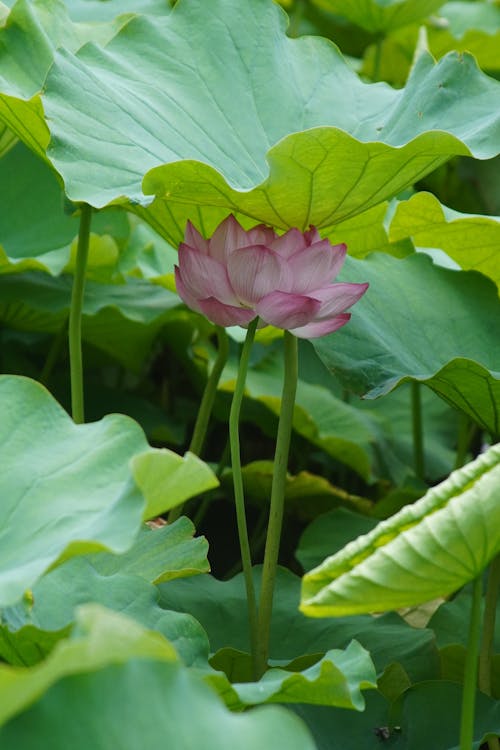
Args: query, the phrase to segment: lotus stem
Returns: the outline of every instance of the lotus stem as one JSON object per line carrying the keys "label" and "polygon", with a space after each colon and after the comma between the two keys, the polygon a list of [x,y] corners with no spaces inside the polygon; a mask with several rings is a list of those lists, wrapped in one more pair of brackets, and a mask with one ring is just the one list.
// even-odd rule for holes
{"label": "lotus stem", "polygon": [[84,422],[84,404],[81,336],[81,325],[85,278],[88,256],[92,207],[84,202],[81,206],[80,223],[70,309],[69,320],[69,347],[71,391],[72,416],[75,423],[79,424]]}
{"label": "lotus stem", "polygon": [[[483,618],[483,628],[481,646],[479,657],[479,689],[487,695],[491,695],[491,679],[493,648],[493,644],[495,631],[496,611],[497,601],[500,588],[500,556],[497,556],[491,564],[489,572],[485,598],[485,606]],[[500,742],[498,737],[492,737],[487,742],[489,750],[500,750]]]}
{"label": "lotus stem", "polygon": [[[216,359],[207,380],[200,405],[190,444],[188,450],[195,455],[200,456],[206,436],[208,426],[220,378],[228,358],[229,350],[229,340],[226,332],[224,328],[220,326],[216,326],[216,331],[218,342],[218,350]],[[180,517],[184,507],[184,503],[171,510],[168,516],[168,522],[172,523]]]}
{"label": "lotus stem", "polygon": [[298,375],[298,345],[296,337],[285,330],[284,337],[284,376],[280,414],[275,453],[269,517],[264,557],[259,605],[257,659],[257,678],[263,675],[266,669],[269,651],[269,646],[273,599],[281,536],[288,462]]}
{"label": "lotus stem", "polygon": [[241,408],[244,392],[250,353],[258,322],[258,316],[249,325],[246,338],[242,348],[237,378],[230,411],[229,424],[229,431],[233,480],[237,525],[241,557],[246,590],[252,659],[255,673],[256,667],[257,625],[257,609],[254,585],[252,573],[252,566],[246,516],[240,450],[239,427]]}
{"label": "lotus stem", "polygon": [[460,730],[460,750],[471,750],[473,741],[474,729],[475,704],[479,655],[479,649],[481,626],[482,582],[482,574],[479,574],[473,582],[473,591],[465,665]]}
{"label": "lotus stem", "polygon": [[417,478],[424,482],[425,474],[423,439],[422,419],[421,396],[421,384],[412,380],[411,387],[412,421],[413,445],[414,468]]}

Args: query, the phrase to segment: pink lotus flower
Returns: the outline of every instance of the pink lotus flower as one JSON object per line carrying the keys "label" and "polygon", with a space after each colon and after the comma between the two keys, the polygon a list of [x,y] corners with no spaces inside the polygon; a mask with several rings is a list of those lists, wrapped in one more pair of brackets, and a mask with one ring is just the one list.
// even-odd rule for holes
{"label": "pink lotus flower", "polygon": [[315,338],[331,333],[347,323],[351,315],[344,312],[366,292],[368,284],[344,283],[331,283],[338,273],[344,261],[347,247],[343,244],[332,246],[328,240],[322,240],[314,227],[304,233],[292,228],[280,237],[266,225],[257,225],[246,232],[231,214],[220,224],[211,238],[206,241],[190,222],[186,225],[185,240],[179,247],[179,265],[174,269],[178,293],[187,306],[205,315],[209,320],[223,327],[238,325],[245,327],[258,315],[262,326],[268,324],[284,329],[301,338]]}

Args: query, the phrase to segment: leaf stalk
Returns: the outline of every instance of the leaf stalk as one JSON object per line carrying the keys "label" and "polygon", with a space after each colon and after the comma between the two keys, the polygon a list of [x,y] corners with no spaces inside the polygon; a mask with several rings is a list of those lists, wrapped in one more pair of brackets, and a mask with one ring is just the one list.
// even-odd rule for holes
{"label": "leaf stalk", "polygon": [[84,422],[83,368],[82,363],[81,330],[81,325],[85,280],[88,257],[92,208],[88,203],[82,203],[81,208],[79,232],[71,299],[68,331],[70,367],[72,416],[75,423],[79,424]]}
{"label": "leaf stalk", "polygon": [[279,552],[283,517],[288,460],[298,376],[298,343],[296,337],[285,330],[284,337],[284,375],[281,406],[274,461],[269,518],[264,557],[258,615],[257,672],[258,679],[265,672],[268,658],[273,599]]}

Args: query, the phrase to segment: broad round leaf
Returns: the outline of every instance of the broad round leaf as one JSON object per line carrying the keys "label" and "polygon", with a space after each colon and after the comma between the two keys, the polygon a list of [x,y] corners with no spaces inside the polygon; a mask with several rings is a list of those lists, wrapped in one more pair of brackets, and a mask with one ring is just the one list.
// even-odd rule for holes
{"label": "broad round leaf", "polygon": [[[14,716],[0,731],[2,746],[8,748],[21,747],[25,750],[33,750],[48,742],[52,750],[67,750],[68,746],[80,750],[96,749],[151,750],[164,746],[187,749],[201,747],[211,750],[253,750],[257,747],[272,747],[278,750],[314,750],[314,744],[304,725],[294,716],[280,707],[266,707],[242,714],[233,714],[224,707],[211,689],[196,676],[178,663],[172,646],[159,634],[148,631],[128,618],[94,606],[81,609],[78,624],[71,639],[60,643],[46,661],[28,670],[4,666],[0,668],[0,723]],[[15,717],[24,708],[25,712]]]}
{"label": "broad round leaf", "polygon": [[[76,240],[79,229],[79,215],[70,216],[64,212],[64,194],[52,169],[19,142],[1,161],[4,179],[0,184],[0,273],[38,269],[57,275],[64,270],[72,269],[71,256],[76,254]],[[93,278],[106,271],[110,274],[117,262],[119,250],[116,238],[124,239],[129,231],[126,215],[118,209],[110,209],[92,216],[92,232],[90,244],[86,278]]]}
{"label": "broad round leaf", "polygon": [[93,603],[123,614],[144,626],[160,633],[167,638],[185,664],[208,668],[208,639],[201,626],[190,615],[164,610],[158,606],[158,592],[154,586],[138,576],[120,572],[104,576],[91,562],[90,556],[81,556],[67,561],[44,576],[33,588],[33,604],[29,608],[25,603],[3,610],[0,631],[0,653],[9,663],[30,665],[39,662],[53,647],[54,639],[66,637],[77,617],[77,607]]}
{"label": "broad round leaf", "polygon": [[351,281],[369,281],[369,292],[353,307],[352,320],[340,331],[312,342],[320,357],[345,385],[368,398],[375,398],[390,391],[405,380],[414,379],[426,384],[451,404],[463,410],[474,420],[494,435],[500,434],[500,365],[498,355],[498,331],[500,327],[500,303],[497,290],[490,280],[474,272],[454,271],[434,266],[428,257],[418,253],[401,260],[379,253],[363,261],[347,258],[343,277]]}
{"label": "broad round leaf", "polygon": [[41,385],[26,378],[11,376],[0,376],[0,435],[1,455],[0,488],[0,606],[14,604],[52,564],[61,558],[101,548],[110,548],[117,552],[124,552],[130,547],[139,528],[145,502],[134,488],[128,464],[133,455],[144,451],[148,447],[143,433],[138,424],[125,416],[111,415],[94,424],[76,425],[62,408]]}
{"label": "broad round leaf", "polygon": [[303,577],[301,611],[310,616],[327,617],[388,610],[419,604],[452,593],[479,574],[500,550],[500,504],[497,499],[500,479],[500,443],[469,464],[454,472],[445,481],[428,491],[424,497],[380,524],[369,533],[356,539]]}
{"label": "broad round leaf", "polygon": [[[346,648],[353,638],[369,651],[379,674],[393,661],[400,662],[413,680],[432,678],[438,675],[438,655],[434,642],[434,634],[429,630],[412,628],[394,612],[379,617],[365,616],[315,620],[305,617],[298,609],[300,598],[300,578],[284,568],[278,568],[271,629],[270,650],[270,663],[282,665],[295,661],[298,656],[324,654],[332,648]],[[218,581],[211,576],[200,576],[159,585],[161,607],[192,614],[202,625],[207,633],[218,667],[230,649],[246,652],[250,651],[247,610],[244,580],[241,574],[228,581]],[[254,580],[257,593],[260,586],[260,567],[254,567]]]}
{"label": "broad round leaf", "polygon": [[[472,57],[450,55],[436,65],[430,56],[421,56],[405,89],[396,91],[383,84],[366,85],[355,75],[334,46],[318,38],[289,39],[285,33],[286,17],[270,0],[248,0],[234,5],[218,0],[181,0],[167,18],[135,17],[104,49],[90,43],[76,55],[60,51],[49,75],[43,101],[52,136],[49,157],[63,177],[69,197],[101,206],[124,196],[145,203],[140,181],[147,172],[143,190],[161,199],[141,214],[178,243],[188,216],[209,226],[223,212],[239,212],[277,226],[330,226],[380,203],[458,153],[485,159],[498,153],[498,117],[491,113],[491,100],[498,95],[500,84],[481,74]],[[248,63],[255,60],[257,39],[259,65]],[[473,111],[475,128],[468,127]]]}

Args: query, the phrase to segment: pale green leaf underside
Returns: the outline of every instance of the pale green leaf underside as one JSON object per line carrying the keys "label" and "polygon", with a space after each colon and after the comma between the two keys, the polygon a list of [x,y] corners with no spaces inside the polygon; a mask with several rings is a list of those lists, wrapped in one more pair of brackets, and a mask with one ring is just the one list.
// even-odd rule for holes
{"label": "pale green leaf underside", "polygon": [[62,557],[109,547],[119,553],[129,548],[139,528],[144,504],[140,493],[128,491],[132,480],[128,464],[133,455],[147,449],[147,443],[140,427],[128,417],[113,414],[94,424],[75,425],[63,409],[41,385],[26,378],[5,375],[0,378],[0,397],[2,417],[0,424],[1,463],[0,480],[0,606],[14,604],[52,564]]}
{"label": "pale green leaf underside", "polygon": [[265,702],[288,703],[305,703],[325,705],[354,709],[361,711],[365,708],[365,701],[360,689],[376,688],[376,672],[368,652],[357,641],[352,641],[344,651],[337,649],[328,651],[322,659],[311,667],[297,673],[276,668],[268,670],[259,682],[234,684],[233,688],[243,705],[255,705]]}
{"label": "pale green leaf underside", "polygon": [[100,552],[87,557],[95,569],[103,575],[109,576],[117,573],[138,576],[152,583],[157,583],[183,577],[209,572],[210,568],[207,558],[208,544],[204,537],[193,537],[195,528],[188,518],[182,516],[174,523],[151,529],[146,526],[142,527],[133,545],[127,552],[118,555],[105,552]]}
{"label": "pale green leaf underside", "polygon": [[61,50],[49,75],[43,101],[52,139],[49,156],[64,179],[69,197],[99,206],[124,197],[144,202],[141,181],[147,171],[143,190],[160,197],[144,215],[177,241],[181,238],[187,216],[209,224],[231,210],[280,227],[316,225],[327,227],[378,204],[458,153],[487,159],[500,151],[499,116],[491,111],[491,99],[498,95],[500,84],[481,74],[472,57],[451,55],[436,65],[429,56],[421,57],[405,89],[396,91],[383,84],[365,84],[352,72],[334,46],[322,38],[289,39],[285,33],[285,16],[279,8],[267,0],[254,0],[229,7],[221,1],[181,0],[167,18],[135,17],[104,49],[90,43],[76,55]]}
{"label": "pale green leaf underside", "polygon": [[218,486],[219,482],[209,466],[195,455],[188,452],[182,457],[168,449],[150,449],[144,453],[137,455],[132,459],[131,466],[133,477],[147,503],[144,512],[144,519],[152,518],[183,503],[188,499]]}
{"label": "pale green leaf underside", "polygon": [[384,395],[405,380],[415,379],[426,384],[451,404],[463,410],[474,420],[495,435],[500,434],[500,372],[498,358],[498,331],[500,327],[500,303],[496,288],[490,280],[477,273],[466,271],[454,271],[434,266],[428,257],[418,253],[401,260],[377,252],[362,262],[348,257],[342,273],[343,280],[359,282],[367,281],[371,284],[364,297],[353,309],[350,323],[338,333],[312,341],[313,345],[321,358],[346,386],[369,398]]}
{"label": "pale green leaf underside", "polygon": [[313,0],[316,4],[333,13],[343,16],[352,22],[371,32],[387,32],[411,23],[420,22],[444,4],[444,0]]}
{"label": "pale green leaf underside", "polygon": [[410,236],[416,246],[438,248],[445,251],[461,268],[479,271],[493,280],[500,288],[500,217],[472,216],[449,211],[442,206],[436,197],[429,193],[418,193],[408,200],[399,203],[390,225],[389,239],[394,242]]}
{"label": "pale green leaf underside", "polygon": [[301,611],[310,616],[337,616],[387,610],[416,605],[453,592],[478,575],[500,550],[500,511],[499,494],[500,472],[500,444],[496,444],[473,462],[454,472],[445,481],[428,491],[424,497],[378,525],[374,530],[352,542],[304,576],[301,600]]}

